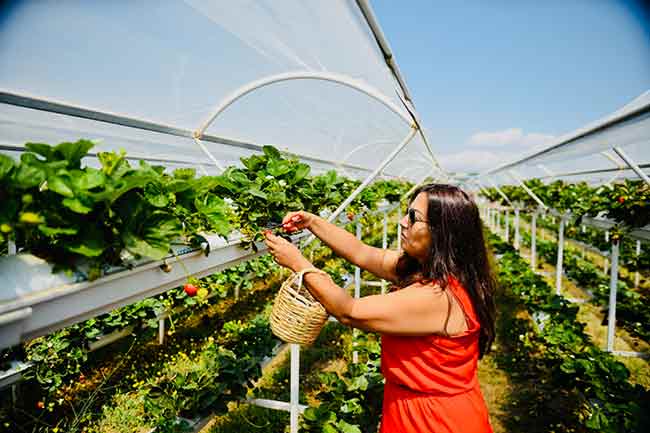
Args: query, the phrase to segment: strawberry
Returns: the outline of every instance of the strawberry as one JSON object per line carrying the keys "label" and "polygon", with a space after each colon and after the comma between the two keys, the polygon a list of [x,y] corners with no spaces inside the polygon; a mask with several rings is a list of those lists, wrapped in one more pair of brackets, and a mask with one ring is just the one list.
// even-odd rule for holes
{"label": "strawberry", "polygon": [[625,201],[626,200],[625,197],[621,196],[618,198],[618,202],[621,204],[623,204]]}
{"label": "strawberry", "polygon": [[188,296],[193,297],[197,295],[198,289],[194,284],[188,283],[184,285],[183,288],[185,292]]}
{"label": "strawberry", "polygon": [[354,212],[347,212],[347,216],[348,220],[353,221],[355,217],[356,216]]}
{"label": "strawberry", "polygon": [[43,401],[39,401],[36,403],[36,407],[39,409],[44,409],[45,405]]}

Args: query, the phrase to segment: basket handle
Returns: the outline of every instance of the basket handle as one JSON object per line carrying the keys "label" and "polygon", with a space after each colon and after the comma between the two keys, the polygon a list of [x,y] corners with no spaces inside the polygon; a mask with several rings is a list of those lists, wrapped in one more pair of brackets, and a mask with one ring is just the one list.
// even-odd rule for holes
{"label": "basket handle", "polygon": [[300,271],[295,274],[298,276],[298,287],[302,287],[303,280],[304,274],[312,272],[320,273],[326,275],[327,275],[327,273],[319,269],[312,267],[311,268],[307,268]]}

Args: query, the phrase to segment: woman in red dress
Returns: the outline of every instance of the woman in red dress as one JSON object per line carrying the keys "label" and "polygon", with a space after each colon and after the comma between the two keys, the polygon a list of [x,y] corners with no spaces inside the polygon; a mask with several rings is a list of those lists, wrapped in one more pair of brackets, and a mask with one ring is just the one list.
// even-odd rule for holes
{"label": "woman in red dress", "polygon": [[[388,294],[353,298],[325,275],[314,273],[305,274],[304,281],[310,291],[339,322],[354,327],[380,333],[382,337],[382,371],[386,380],[380,433],[432,432],[441,433],[492,433],[486,406],[477,380],[477,361],[489,350],[495,334],[494,283],[490,271],[479,212],[474,202],[460,189],[451,185],[429,184],[417,188],[412,195],[408,210],[400,223],[402,230],[402,251],[383,250],[366,245],[344,230],[312,214],[303,211],[289,213],[284,219],[288,231],[308,229],[339,255],[357,266],[394,283],[394,289]],[[297,248],[284,239],[267,233],[266,242],[276,262],[295,271],[313,267]]]}

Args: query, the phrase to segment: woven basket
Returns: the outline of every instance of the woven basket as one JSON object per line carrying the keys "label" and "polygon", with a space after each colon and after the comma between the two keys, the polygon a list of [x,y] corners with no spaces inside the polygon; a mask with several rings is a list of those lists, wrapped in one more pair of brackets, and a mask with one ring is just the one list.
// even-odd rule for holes
{"label": "woven basket", "polygon": [[306,345],[311,345],[317,338],[329,315],[325,309],[309,292],[302,284],[304,274],[310,272],[324,273],[323,271],[313,268],[309,268],[297,273],[293,273],[284,281],[275,299],[270,318],[270,324],[272,332],[285,342]]}

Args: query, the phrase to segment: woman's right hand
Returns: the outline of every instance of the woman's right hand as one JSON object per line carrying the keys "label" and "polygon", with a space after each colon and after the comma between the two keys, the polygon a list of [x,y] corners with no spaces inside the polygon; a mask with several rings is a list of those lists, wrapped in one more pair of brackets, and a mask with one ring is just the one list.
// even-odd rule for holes
{"label": "woman's right hand", "polygon": [[304,211],[293,211],[295,212],[290,212],[283,218],[283,222],[284,230],[290,233],[298,231],[304,229],[309,229],[312,223],[316,217],[314,214]]}

